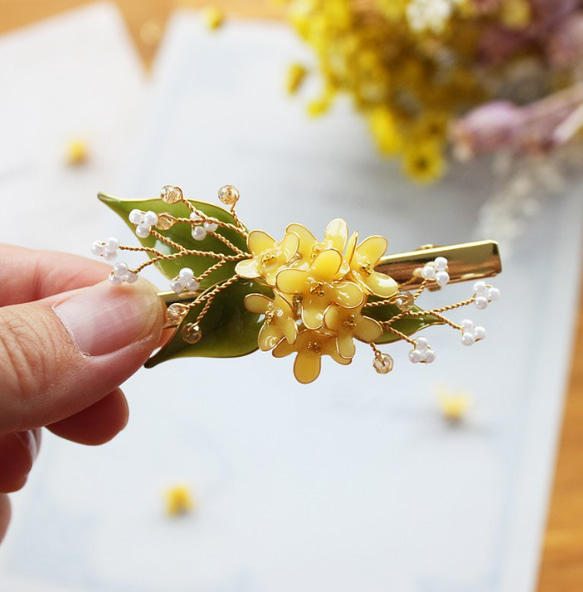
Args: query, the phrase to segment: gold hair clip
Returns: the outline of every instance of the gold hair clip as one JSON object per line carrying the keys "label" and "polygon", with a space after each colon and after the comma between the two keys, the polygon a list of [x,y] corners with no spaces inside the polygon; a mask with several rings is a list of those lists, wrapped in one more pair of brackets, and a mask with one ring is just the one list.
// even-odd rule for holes
{"label": "gold hair clip", "polygon": [[[280,242],[261,230],[247,231],[234,210],[240,194],[234,186],[221,187],[218,198],[228,209],[208,203],[185,199],[180,187],[164,186],[159,198],[144,200],[123,200],[101,194],[99,198],[121,216],[138,237],[141,247],[121,246],[116,238],[94,242],[92,252],[110,262],[120,250],[146,252],[150,259],[132,270],[122,261],[114,264],[109,280],[115,285],[136,280],[142,269],[155,264],[171,283],[171,291],[159,294],[166,301],[168,326],[179,327],[169,342],[147,362],[148,368],[171,358],[186,356],[236,357],[270,349],[276,359],[295,353],[294,374],[300,383],[310,383],[319,376],[322,356],[326,355],[342,365],[350,364],[355,354],[355,339],[368,344],[373,352],[373,368],[382,375],[392,371],[394,360],[377,346],[403,340],[413,345],[408,357],[412,363],[432,363],[436,356],[425,338],[412,336],[429,326],[446,324],[460,332],[463,345],[470,345],[486,337],[484,328],[467,319],[457,324],[443,314],[470,304],[481,310],[500,297],[499,291],[483,280],[502,271],[498,247],[492,240],[443,247],[427,246],[411,252],[386,256],[387,240],[381,236],[372,236],[359,243],[357,232],[349,236],[346,222],[340,219],[331,220],[321,241],[301,224],[290,224]],[[440,289],[449,283],[474,280],[472,296],[463,301],[430,310],[421,309],[416,302],[423,291]]]}

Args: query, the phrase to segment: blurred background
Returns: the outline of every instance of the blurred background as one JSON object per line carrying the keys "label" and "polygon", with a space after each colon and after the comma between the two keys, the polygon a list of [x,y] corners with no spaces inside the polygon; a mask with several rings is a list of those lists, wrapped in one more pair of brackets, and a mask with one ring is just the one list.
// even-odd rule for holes
{"label": "blurred background", "polygon": [[[447,244],[482,238],[499,239],[504,250],[501,311],[487,312],[488,341],[470,354],[437,337],[440,361],[426,372],[400,364],[391,377],[371,377],[367,360],[348,369],[329,368],[318,387],[297,390],[289,367],[262,356],[217,364],[216,372],[238,376],[239,390],[209,381],[189,359],[141,373],[126,385],[133,413],[130,428],[104,449],[82,450],[47,436],[43,456],[27,490],[15,496],[15,519],[0,557],[0,588],[11,591],[253,590],[369,590],[485,592],[578,591],[583,588],[583,368],[583,332],[579,286],[581,256],[580,133],[583,117],[580,63],[583,50],[583,11],[576,0],[347,0],[275,2],[270,0],[89,2],[0,0],[0,188],[5,224],[0,231],[1,242],[87,254],[93,240],[114,234],[132,245],[132,235],[94,198],[98,190],[133,198],[155,196],[165,183],[179,184],[193,198],[216,202],[216,188],[232,182],[242,190],[240,214],[246,224],[280,235],[287,223],[299,221],[320,232],[330,218],[341,216],[363,233],[388,235],[391,251],[407,251],[426,243]],[[168,519],[164,491],[193,498],[193,511],[177,520]],[[466,293],[452,286],[452,301]]]}

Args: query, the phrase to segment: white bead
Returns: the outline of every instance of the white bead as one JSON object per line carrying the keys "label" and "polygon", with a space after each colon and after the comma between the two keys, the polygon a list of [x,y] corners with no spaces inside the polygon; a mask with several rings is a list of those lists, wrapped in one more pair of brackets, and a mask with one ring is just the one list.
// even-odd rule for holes
{"label": "white bead", "polygon": [[129,217],[129,221],[133,224],[138,225],[136,224],[141,224],[143,219],[143,212],[137,209],[135,209],[130,212]]}
{"label": "white bead", "polygon": [[193,270],[190,268],[185,267],[181,269],[178,275],[179,279],[185,281],[191,280],[194,276]]}
{"label": "white bead", "polygon": [[490,301],[495,301],[499,300],[501,294],[499,289],[492,286],[489,290],[489,297]]}
{"label": "white bead", "polygon": [[211,222],[206,222],[203,224],[203,228],[208,232],[215,232],[217,229],[219,224]]}
{"label": "white bead", "polygon": [[194,212],[193,211],[190,215],[189,219],[193,221],[200,222],[201,220],[200,216],[198,213]]}
{"label": "white bead", "polygon": [[423,360],[422,361],[426,363],[432,363],[435,359],[435,353],[433,350],[429,349],[424,352]]}
{"label": "white bead", "polygon": [[179,280],[172,280],[171,283],[171,289],[176,293],[180,293],[182,290],[183,289],[182,284]]}
{"label": "white bead", "polygon": [[485,282],[483,281],[479,281],[474,284],[474,292],[480,294],[485,292],[487,287]]}
{"label": "white bead", "polygon": [[431,280],[435,278],[435,269],[431,266],[427,265],[422,268],[421,276],[422,274],[423,279]]}
{"label": "white bead", "polygon": [[438,285],[442,287],[444,286],[449,282],[450,278],[449,274],[445,271],[440,271],[436,274],[435,279]]}
{"label": "white bead", "polygon": [[92,245],[91,250],[92,254],[96,256],[100,256],[104,253],[105,249],[104,245],[99,241],[95,241]]}
{"label": "white bead", "polygon": [[193,228],[192,233],[192,237],[196,240],[200,241],[204,239],[207,235],[207,231],[201,226],[197,226]]}
{"label": "white bead", "polygon": [[448,260],[444,257],[437,257],[434,262],[435,269],[438,271],[443,271],[447,270],[448,264]]}
{"label": "white bead", "polygon": [[474,322],[468,319],[464,319],[460,324],[463,330],[471,330],[474,326]]}
{"label": "white bead", "polygon": [[118,239],[114,237],[109,237],[105,243],[105,248],[110,251],[115,251],[119,248],[119,244],[120,244]]}
{"label": "white bead", "polygon": [[157,224],[158,222],[158,218],[157,214],[152,211],[147,211],[144,216],[143,219],[142,224],[146,225],[147,226],[152,226]]}
{"label": "white bead", "polygon": [[185,285],[186,290],[194,292],[198,290],[200,286],[199,282],[197,280],[193,279],[188,281]]}
{"label": "white bead", "polygon": [[134,273],[128,272],[124,277],[125,281],[130,284],[136,282],[138,278],[138,275]]}
{"label": "white bead", "polygon": [[474,336],[470,333],[466,333],[462,334],[461,339],[462,344],[466,346],[470,346],[474,344],[475,340]]}
{"label": "white bead", "polygon": [[109,251],[105,250],[101,255],[105,261],[109,261],[113,260],[117,257],[117,253],[114,251]]}
{"label": "white bead", "polygon": [[416,341],[416,349],[422,351],[422,350],[426,350],[428,347],[428,343],[426,339],[422,337],[419,337]]}
{"label": "white bead", "polygon": [[113,271],[116,276],[120,276],[125,275],[128,271],[128,267],[126,263],[124,262],[117,262],[113,267]]}
{"label": "white bead", "polygon": [[141,224],[137,226],[136,231],[136,235],[140,238],[147,238],[150,234],[150,227],[142,224]]}
{"label": "white bead", "polygon": [[480,326],[476,326],[475,328],[474,335],[476,340],[481,340],[485,338],[486,336],[486,332],[485,328]]}
{"label": "white bead", "polygon": [[474,301],[475,307],[480,310],[486,309],[488,305],[488,298],[484,296],[477,296]]}
{"label": "white bead", "polygon": [[115,286],[121,285],[123,282],[122,278],[118,276],[114,275],[110,275],[109,278],[110,283]]}
{"label": "white bead", "polygon": [[417,363],[421,362],[422,356],[421,352],[415,349],[414,349],[409,352],[409,358],[411,362],[416,364]]}

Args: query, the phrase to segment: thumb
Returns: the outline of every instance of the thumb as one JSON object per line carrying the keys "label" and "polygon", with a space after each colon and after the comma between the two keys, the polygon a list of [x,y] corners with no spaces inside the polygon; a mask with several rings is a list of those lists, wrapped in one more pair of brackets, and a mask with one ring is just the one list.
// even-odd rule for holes
{"label": "thumb", "polygon": [[48,425],[70,416],[95,403],[112,391],[142,366],[159,342],[164,321],[164,306],[153,286],[140,278],[135,284],[113,287],[107,281],[97,285],[36,302],[0,308],[0,434]]}

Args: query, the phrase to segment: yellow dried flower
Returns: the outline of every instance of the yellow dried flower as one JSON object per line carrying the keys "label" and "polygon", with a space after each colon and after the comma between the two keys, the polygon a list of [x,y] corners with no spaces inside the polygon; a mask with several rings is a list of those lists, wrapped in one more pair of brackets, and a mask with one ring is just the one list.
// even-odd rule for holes
{"label": "yellow dried flower", "polygon": [[195,506],[193,498],[189,488],[185,485],[179,485],[171,488],[166,491],[165,494],[167,504],[166,509],[169,516],[176,516],[188,513],[195,508]]}
{"label": "yellow dried flower", "polygon": [[445,162],[440,145],[434,141],[427,141],[423,142],[409,144],[404,155],[404,171],[414,180],[421,183],[426,183],[434,181],[442,176],[445,170]]}

